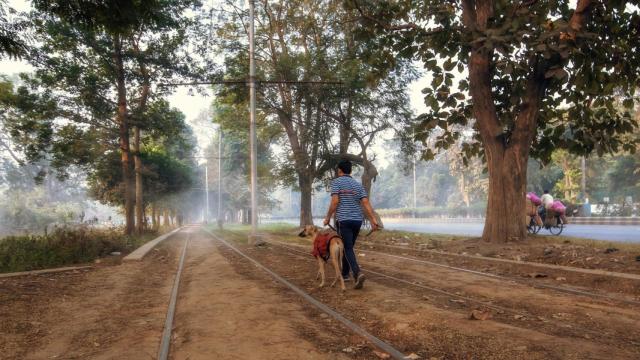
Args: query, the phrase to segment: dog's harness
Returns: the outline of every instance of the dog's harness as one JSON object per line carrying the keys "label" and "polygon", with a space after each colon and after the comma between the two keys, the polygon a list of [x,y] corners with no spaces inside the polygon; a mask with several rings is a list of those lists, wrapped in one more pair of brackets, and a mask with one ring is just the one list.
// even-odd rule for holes
{"label": "dog's harness", "polygon": [[330,243],[333,238],[341,238],[335,231],[327,231],[325,232],[318,233],[314,240],[312,252],[312,256],[322,258],[326,262],[330,257]]}

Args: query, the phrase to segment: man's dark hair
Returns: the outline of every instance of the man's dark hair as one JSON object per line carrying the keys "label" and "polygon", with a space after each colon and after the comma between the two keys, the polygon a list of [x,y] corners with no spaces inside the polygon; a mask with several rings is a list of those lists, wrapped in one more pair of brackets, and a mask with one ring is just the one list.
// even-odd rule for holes
{"label": "man's dark hair", "polygon": [[338,164],[337,166],[343,173],[348,175],[351,174],[352,170],[352,163],[348,160],[341,160]]}
{"label": "man's dark hair", "polygon": [[549,190],[544,190],[544,194],[548,194],[549,192]]}

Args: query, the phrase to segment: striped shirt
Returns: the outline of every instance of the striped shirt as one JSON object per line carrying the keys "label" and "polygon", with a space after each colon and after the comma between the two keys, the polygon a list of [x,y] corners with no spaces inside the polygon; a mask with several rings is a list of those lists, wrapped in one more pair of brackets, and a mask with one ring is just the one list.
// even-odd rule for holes
{"label": "striped shirt", "polygon": [[333,180],[331,184],[331,195],[339,195],[339,204],[336,211],[337,221],[344,221],[351,220],[358,221],[363,221],[363,214],[360,202],[362,199],[367,197],[366,191],[361,184],[348,175],[345,175]]}

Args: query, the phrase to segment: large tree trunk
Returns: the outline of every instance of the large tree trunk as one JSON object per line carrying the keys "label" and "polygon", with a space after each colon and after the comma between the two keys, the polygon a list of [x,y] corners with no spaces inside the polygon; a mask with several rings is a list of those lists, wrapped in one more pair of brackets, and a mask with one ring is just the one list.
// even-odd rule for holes
{"label": "large tree trunk", "polygon": [[126,88],[122,55],[122,43],[119,35],[114,35],[113,39],[114,51],[113,56],[117,77],[117,95],[118,101],[117,116],[116,121],[119,127],[120,147],[124,190],[125,224],[125,235],[131,235],[134,228],[134,192],[131,171],[129,136],[129,132],[127,114],[127,107]]}
{"label": "large tree trunk", "polygon": [[[541,60],[539,56],[530,59],[530,73],[514,124],[506,130],[499,119],[493,97],[492,73],[493,61],[493,50],[481,41],[472,44],[469,62],[470,93],[473,101],[473,112],[485,151],[489,173],[489,196],[483,239],[487,241],[497,241],[521,240],[526,238],[525,213],[525,195],[527,162],[532,141],[536,133],[537,122],[542,100],[549,81],[545,76],[546,71],[552,66],[562,65],[552,61]],[[481,33],[487,30],[487,25],[494,14],[494,1],[461,1],[462,6],[463,22],[468,31]],[[591,9],[596,2],[592,0],[578,0],[574,12],[569,21],[569,31],[565,39],[575,39],[577,34],[583,30]]]}
{"label": "large tree trunk", "polygon": [[303,174],[298,174],[301,197],[300,214],[300,226],[302,227],[306,225],[313,225],[312,206],[312,187],[313,181],[309,175]]}
{"label": "large tree trunk", "polygon": [[[136,230],[138,234],[142,234],[144,228],[143,219],[144,215],[143,210],[143,187],[142,162],[140,156],[140,122],[146,110],[147,101],[150,94],[150,76],[145,64],[142,60],[139,60],[139,65],[140,71],[144,78],[140,93],[139,103],[137,110],[138,115],[136,119],[138,122],[134,128],[134,152],[135,174],[135,187],[136,209],[136,219],[137,223]],[[137,42],[133,37],[131,40],[135,54],[140,56],[140,50]]]}
{"label": "large tree trunk", "polygon": [[527,165],[527,159],[520,156],[514,148],[508,148],[504,150],[500,149],[493,154],[487,164],[489,171],[489,185],[486,218],[482,237],[485,241],[500,242],[524,240],[527,235],[525,220],[525,198]]}
{"label": "large tree trunk", "polygon": [[133,147],[135,171],[135,203],[136,225],[136,232],[139,236],[143,233],[144,227],[143,190],[142,167],[142,163],[139,152],[140,152],[140,130],[137,125],[134,129],[134,142]]}

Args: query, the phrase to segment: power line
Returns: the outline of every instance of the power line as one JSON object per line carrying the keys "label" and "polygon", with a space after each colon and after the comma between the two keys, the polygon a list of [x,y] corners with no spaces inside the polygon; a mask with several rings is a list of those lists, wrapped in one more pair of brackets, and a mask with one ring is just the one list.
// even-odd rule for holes
{"label": "power line", "polygon": [[[239,85],[243,84],[248,85],[252,82],[249,78],[245,80],[227,80],[205,81],[186,82],[166,83],[161,83],[157,86],[163,87],[186,86],[211,85]],[[254,83],[259,87],[261,84],[272,85],[282,84],[299,86],[308,85],[336,85],[341,86],[345,84],[341,81],[308,81],[286,80],[254,80]]]}

